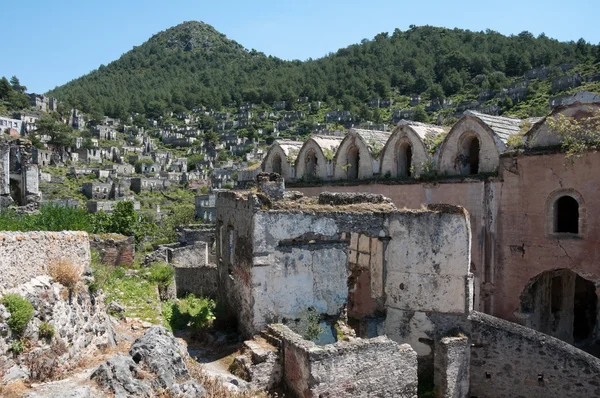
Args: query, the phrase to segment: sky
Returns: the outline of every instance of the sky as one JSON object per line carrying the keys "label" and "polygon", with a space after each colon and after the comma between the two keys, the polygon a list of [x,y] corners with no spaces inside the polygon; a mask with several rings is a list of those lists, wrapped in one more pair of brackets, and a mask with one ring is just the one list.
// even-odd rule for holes
{"label": "sky", "polygon": [[552,0],[451,1],[357,0],[334,1],[322,0],[253,0],[206,1],[202,0],[0,0],[0,9],[3,15],[1,76],[17,76],[30,92],[43,93],[115,60],[134,46],[140,45],[153,35],[185,21],[195,20],[207,23],[245,47],[285,59],[300,59],[317,58],[382,32],[392,32],[397,28],[404,31],[411,25],[428,25],[481,31],[489,29],[508,35],[528,31],[536,36],[542,33],[562,41],[583,39],[594,44],[600,43],[600,31],[597,27],[600,4],[599,0],[584,0],[574,3]]}

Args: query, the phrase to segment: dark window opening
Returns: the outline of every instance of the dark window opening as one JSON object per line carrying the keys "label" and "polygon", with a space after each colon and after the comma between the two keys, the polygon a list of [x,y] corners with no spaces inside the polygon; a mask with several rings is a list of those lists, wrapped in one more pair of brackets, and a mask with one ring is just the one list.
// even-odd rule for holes
{"label": "dark window opening", "polygon": [[348,166],[347,174],[349,179],[359,179],[359,168],[360,156],[358,148],[354,147],[348,150],[347,161],[347,168]]}
{"label": "dark window opening", "polygon": [[474,137],[469,144],[468,155],[467,160],[469,167],[469,174],[474,175],[479,173],[479,162],[480,144],[478,138]]}
{"label": "dark window opening", "polygon": [[399,147],[398,160],[398,177],[411,177],[412,155],[412,146],[408,143],[404,143]]}
{"label": "dark window opening", "polygon": [[591,282],[577,276],[575,284],[574,305],[573,338],[576,342],[580,341],[587,340],[591,337],[595,327],[597,319],[597,296],[595,292],[595,285]]}
{"label": "dark window opening", "polygon": [[273,159],[272,166],[272,172],[274,173],[281,174],[282,170],[282,160],[280,156],[279,155],[275,155]]}
{"label": "dark window opening", "polygon": [[305,175],[307,179],[312,179],[316,177],[317,177],[317,168],[318,164],[316,155],[315,155],[314,151],[312,151],[307,155],[306,160]]}
{"label": "dark window opening", "polygon": [[579,234],[579,205],[576,199],[570,196],[563,196],[556,201],[555,208],[555,225],[554,232],[561,233],[570,233]]}

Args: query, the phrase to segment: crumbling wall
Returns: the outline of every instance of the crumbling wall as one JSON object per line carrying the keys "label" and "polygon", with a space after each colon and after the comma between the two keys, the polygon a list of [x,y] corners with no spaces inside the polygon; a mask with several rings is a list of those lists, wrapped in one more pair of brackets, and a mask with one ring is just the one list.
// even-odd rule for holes
{"label": "crumbling wall", "polygon": [[270,325],[268,332],[280,341],[283,359],[283,380],[297,397],[388,397],[417,398],[417,354],[407,345],[400,345],[383,336],[372,339],[356,339],[350,342],[340,342],[324,346],[318,346],[302,338],[283,325]]}
{"label": "crumbling wall", "polygon": [[135,242],[134,237],[130,237],[114,235],[107,236],[97,235],[92,235],[90,238],[90,248],[98,251],[102,262],[107,265],[113,266],[130,265],[133,263],[135,254]]}
{"label": "crumbling wall", "polygon": [[469,272],[471,235],[468,217],[464,209],[454,206],[434,206],[430,212],[400,212],[391,214],[389,224],[390,239],[385,254],[387,269],[385,284],[387,315],[385,323],[385,333],[395,341],[407,342],[421,355],[431,354],[431,347],[423,341],[433,339],[436,328],[429,314],[445,314],[451,316],[466,316],[472,309],[472,278]]}
{"label": "crumbling wall", "polygon": [[50,262],[58,259],[65,258],[82,267],[88,268],[90,263],[90,246],[87,232],[62,231],[64,232],[0,232],[0,291],[27,282],[34,277],[45,273]]}
{"label": "crumbling wall", "polygon": [[469,398],[470,364],[470,343],[468,338],[464,335],[459,337],[445,337],[435,342],[434,371],[435,396],[441,398]]}
{"label": "crumbling wall", "polygon": [[208,248],[206,242],[197,242],[192,245],[185,246],[171,250],[170,256],[170,262],[175,270],[175,281],[177,296],[184,296],[189,293],[199,296],[206,296],[214,298],[218,297],[218,274],[216,264],[208,264]]}
{"label": "crumbling wall", "polygon": [[253,323],[254,314],[252,309],[253,305],[253,257],[255,249],[252,244],[254,232],[253,223],[254,215],[259,205],[256,198],[248,193],[244,196],[230,190],[229,192],[219,192],[217,198],[217,222],[215,238],[216,242],[216,251],[218,271],[219,296],[223,302],[228,304],[230,310],[237,318],[242,334],[251,335],[256,331],[250,327]]}
{"label": "crumbling wall", "polygon": [[338,315],[347,301],[348,260],[346,243],[336,239],[339,231],[335,221],[328,217],[302,213],[261,213],[255,216],[255,248],[257,255],[254,260],[252,274],[256,287],[253,292],[254,310],[254,326],[258,331],[269,323],[298,318],[309,308],[314,308],[319,314]]}
{"label": "crumbling wall", "polygon": [[469,318],[471,330],[471,395],[480,398],[510,398],[519,396],[528,397],[563,398],[595,397],[600,395],[600,383],[597,378],[600,373],[600,360],[562,341],[528,328],[481,313],[473,312]]}

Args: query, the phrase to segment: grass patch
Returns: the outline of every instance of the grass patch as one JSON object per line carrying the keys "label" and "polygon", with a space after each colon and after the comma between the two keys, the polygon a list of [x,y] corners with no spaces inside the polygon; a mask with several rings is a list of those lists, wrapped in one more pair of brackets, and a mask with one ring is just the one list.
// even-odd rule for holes
{"label": "grass patch", "polygon": [[151,282],[141,275],[138,274],[126,275],[126,270],[121,267],[112,267],[97,263],[93,263],[92,266],[95,279],[95,289],[102,288],[106,295],[105,303],[115,302],[123,306],[126,309],[124,315],[129,318],[136,318],[156,324],[160,324],[160,313],[158,305],[160,301],[158,297],[156,283]]}

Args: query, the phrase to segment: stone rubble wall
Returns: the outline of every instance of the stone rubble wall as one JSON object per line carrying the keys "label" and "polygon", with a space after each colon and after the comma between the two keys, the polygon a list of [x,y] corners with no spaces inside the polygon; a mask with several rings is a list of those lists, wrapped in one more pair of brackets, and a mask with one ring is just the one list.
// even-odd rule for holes
{"label": "stone rubble wall", "polygon": [[10,288],[27,282],[34,277],[45,274],[48,268],[48,264],[53,261],[65,258],[84,269],[90,268],[90,245],[87,232],[67,231],[60,232],[0,232],[0,280],[0,292]]}
{"label": "stone rubble wall", "polygon": [[[33,358],[51,362],[56,375],[73,368],[85,355],[97,355],[98,350],[103,351],[113,348],[116,344],[116,334],[104,305],[103,296],[93,296],[82,281],[70,291],[46,275],[41,275],[5,292],[18,294],[26,299],[33,305],[35,312],[21,336],[14,335],[7,323],[11,313],[0,303],[0,373],[4,384],[18,379],[26,379],[33,375],[31,366]],[[10,350],[10,345],[23,338],[27,339],[30,349],[19,355],[14,355]],[[52,339],[39,337],[39,328],[43,321],[49,324],[54,328],[55,333]]]}
{"label": "stone rubble wall", "polygon": [[283,380],[297,397],[321,397],[328,396],[340,398],[351,397],[384,397],[417,398],[417,354],[408,344],[400,345],[383,336],[372,339],[358,339],[348,342],[340,342],[324,346],[318,346],[311,342],[303,339],[284,325],[270,325],[267,332],[275,339],[280,341],[283,360]]}
{"label": "stone rubble wall", "polygon": [[549,398],[563,398],[596,397],[600,396],[600,359],[584,352],[560,340],[525,327],[481,313],[474,312],[469,316],[471,331],[471,396],[482,398],[540,397]]}
{"label": "stone rubble wall", "polygon": [[112,266],[130,265],[133,263],[135,255],[135,241],[133,237],[122,236],[121,238],[104,238],[98,235],[92,235],[90,241],[90,248],[98,251],[100,255],[102,263]]}
{"label": "stone rubble wall", "polygon": [[216,264],[208,264],[208,250],[206,242],[196,242],[196,243],[171,250],[170,261],[175,270],[175,281],[177,296],[183,296],[186,294],[191,293],[197,296],[205,296],[213,298],[217,298],[218,294],[218,274]]}

